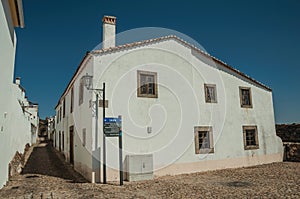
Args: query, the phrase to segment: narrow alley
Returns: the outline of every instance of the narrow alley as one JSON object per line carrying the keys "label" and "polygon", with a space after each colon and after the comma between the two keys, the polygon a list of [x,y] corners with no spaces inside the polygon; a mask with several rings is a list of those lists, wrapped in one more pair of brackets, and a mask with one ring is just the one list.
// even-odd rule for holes
{"label": "narrow alley", "polygon": [[30,176],[36,176],[35,174],[50,176],[62,178],[71,182],[78,182],[80,183],[87,182],[81,175],[74,171],[72,167],[67,163],[64,160],[62,154],[58,153],[51,145],[51,144],[47,142],[43,142],[33,149],[31,156],[30,156],[26,165],[23,170],[22,174],[23,174],[30,178]]}

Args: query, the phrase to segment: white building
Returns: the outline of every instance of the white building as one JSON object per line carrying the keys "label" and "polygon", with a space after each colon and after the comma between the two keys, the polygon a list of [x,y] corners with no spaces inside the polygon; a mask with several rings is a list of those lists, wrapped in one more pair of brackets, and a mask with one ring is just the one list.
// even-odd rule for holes
{"label": "white building", "polygon": [[24,111],[28,118],[30,118],[30,123],[31,129],[30,127],[31,137],[31,144],[35,144],[37,142],[38,136],[39,119],[38,110],[38,104],[36,103],[31,102],[27,100],[27,102],[25,106],[24,107]]}
{"label": "white building", "polygon": [[[84,87],[83,75],[89,74],[93,76],[93,88],[102,89],[102,82],[106,83],[106,100],[108,100],[107,117],[116,117],[122,114],[123,147],[124,151],[123,162],[127,173],[126,177],[130,180],[146,179],[152,175],[158,176],[246,166],[282,161],[282,143],[275,133],[275,127],[272,94],[272,90],[268,87],[181,39],[173,35],[123,45],[115,46],[116,17],[104,16],[103,21],[103,49],[90,52],[86,54],[58,102],[56,109],[56,147],[65,154],[66,160],[74,164],[74,168],[89,180],[99,182],[102,178],[103,155],[102,108],[99,108],[99,118],[98,135],[95,130],[95,92],[89,91]],[[106,137],[106,154],[107,176],[108,180],[118,180],[118,139]]]}
{"label": "white building", "polygon": [[[16,45],[17,41],[14,29],[16,27],[24,27],[23,10],[22,1],[20,0],[15,1],[1,0],[0,5],[0,61],[0,66],[1,70],[0,77],[0,153],[0,187],[2,187],[8,179],[9,173],[9,164],[16,152],[22,153],[26,144],[31,142],[34,138],[32,133],[34,129],[31,124],[35,125],[37,119],[37,107],[31,108],[31,104],[27,99],[25,95],[25,91],[20,84],[20,79],[16,79],[16,83],[13,83],[15,59]],[[31,117],[32,114],[35,118]]]}
{"label": "white building", "polygon": [[48,139],[52,141],[56,140],[54,139],[55,125],[55,116],[50,116],[52,117],[46,118],[47,120],[48,129],[47,127],[48,136]]}
{"label": "white building", "polygon": [[[14,95],[15,100],[19,103],[15,106],[15,109],[20,110],[22,111],[21,116],[24,120],[23,126],[20,126],[20,128],[25,128],[23,129],[27,137],[29,134],[30,140],[30,141],[25,143],[28,143],[35,144],[37,140],[38,130],[39,119],[38,110],[38,104],[32,102],[27,99],[25,90],[21,85],[21,81],[20,77],[17,77],[15,81],[14,88],[13,88],[15,92]],[[14,130],[14,128],[12,125],[12,130]],[[19,121],[14,121],[17,122]]]}

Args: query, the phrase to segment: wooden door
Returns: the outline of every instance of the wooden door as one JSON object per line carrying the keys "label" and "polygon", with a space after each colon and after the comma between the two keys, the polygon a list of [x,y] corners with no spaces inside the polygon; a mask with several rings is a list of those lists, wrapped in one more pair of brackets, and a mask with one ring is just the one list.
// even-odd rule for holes
{"label": "wooden door", "polygon": [[74,166],[74,126],[71,126],[69,129],[70,137],[69,135],[70,140],[69,145],[70,143],[69,150],[70,160],[70,164],[73,164]]}
{"label": "wooden door", "polygon": [[61,132],[59,130],[59,151],[61,151]]}

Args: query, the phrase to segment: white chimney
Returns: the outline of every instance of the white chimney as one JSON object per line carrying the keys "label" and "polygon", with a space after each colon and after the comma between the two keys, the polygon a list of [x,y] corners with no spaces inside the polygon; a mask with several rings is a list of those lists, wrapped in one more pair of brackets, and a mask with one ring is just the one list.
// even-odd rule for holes
{"label": "white chimney", "polygon": [[103,49],[109,48],[111,47],[115,47],[116,39],[115,40],[116,30],[116,17],[112,16],[104,16],[102,20],[103,24],[103,41],[102,45]]}
{"label": "white chimney", "polygon": [[15,83],[16,85],[20,85],[21,78],[20,77],[16,77]]}

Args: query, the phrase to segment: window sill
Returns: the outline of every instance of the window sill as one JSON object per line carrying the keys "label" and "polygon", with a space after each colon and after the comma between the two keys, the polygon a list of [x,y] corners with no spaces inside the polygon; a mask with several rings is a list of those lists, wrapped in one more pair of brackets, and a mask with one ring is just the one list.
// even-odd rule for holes
{"label": "window sill", "polygon": [[206,101],[206,103],[212,103],[216,104],[218,102],[216,101]]}
{"label": "window sill", "polygon": [[142,94],[138,94],[137,98],[138,97],[145,98],[158,98],[158,95],[152,95]]}
{"label": "window sill", "polygon": [[254,150],[259,149],[259,146],[246,146],[245,145],[244,150]]}
{"label": "window sill", "polygon": [[251,105],[241,105],[241,108],[253,108],[253,106]]}
{"label": "window sill", "polygon": [[195,153],[197,154],[210,154],[214,153],[214,148],[210,148],[212,149],[200,149],[200,150]]}

